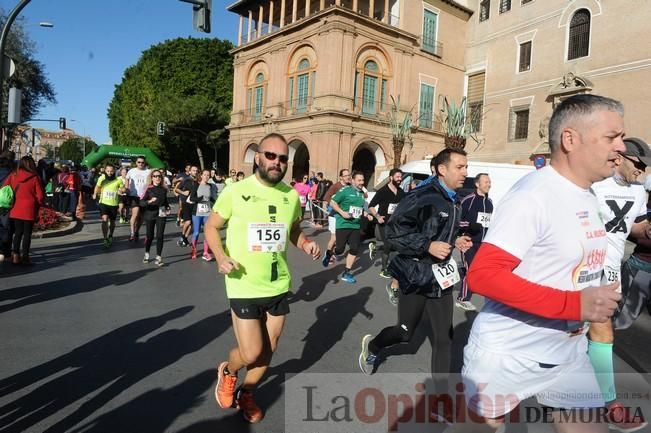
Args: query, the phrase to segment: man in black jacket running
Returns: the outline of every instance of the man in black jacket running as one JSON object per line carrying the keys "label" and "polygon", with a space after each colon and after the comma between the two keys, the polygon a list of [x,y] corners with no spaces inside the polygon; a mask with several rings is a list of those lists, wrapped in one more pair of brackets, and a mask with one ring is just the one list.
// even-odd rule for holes
{"label": "man in black jacket running", "polygon": [[432,270],[431,277],[426,283],[412,281],[408,271],[404,273],[390,265],[389,270],[400,284],[397,325],[383,329],[374,339],[370,334],[363,337],[359,363],[360,369],[366,374],[373,374],[377,356],[382,349],[397,343],[409,343],[425,309],[429,319],[432,335],[431,373],[446,373],[450,371],[453,303],[452,288],[460,279],[457,266],[451,254],[455,246],[465,252],[472,244],[468,236],[459,236],[460,207],[456,192],[462,186],[467,174],[467,162],[466,153],[459,149],[446,148],[433,158],[432,165],[436,170],[436,179],[428,185],[407,194],[393,214],[386,228],[386,236],[393,249],[399,253],[398,259],[403,268],[409,265]]}

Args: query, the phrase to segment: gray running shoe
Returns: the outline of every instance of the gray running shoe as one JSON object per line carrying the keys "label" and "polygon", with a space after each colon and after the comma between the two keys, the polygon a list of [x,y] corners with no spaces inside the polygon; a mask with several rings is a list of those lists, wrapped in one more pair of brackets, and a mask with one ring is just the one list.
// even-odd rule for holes
{"label": "gray running shoe", "polygon": [[478,309],[469,301],[464,301],[458,300],[455,302],[455,306],[462,309],[466,311],[475,311]]}
{"label": "gray running shoe", "polygon": [[374,371],[375,364],[377,356],[369,351],[369,343],[373,337],[371,334],[368,334],[363,337],[362,342],[362,349],[358,359],[359,366],[361,371],[366,375],[372,375]]}
{"label": "gray running shoe", "polygon": [[393,306],[397,306],[398,304],[398,289],[391,286],[391,282],[386,285],[386,290],[389,297],[389,301]]}
{"label": "gray running shoe", "polygon": [[370,242],[368,246],[370,260],[374,260],[376,255],[376,248],[377,250],[376,243],[374,242]]}

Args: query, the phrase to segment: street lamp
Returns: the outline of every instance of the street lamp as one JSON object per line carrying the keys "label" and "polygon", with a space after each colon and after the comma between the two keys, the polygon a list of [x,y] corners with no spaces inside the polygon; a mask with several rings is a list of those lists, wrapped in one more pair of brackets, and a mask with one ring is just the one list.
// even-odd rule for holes
{"label": "street lamp", "polygon": [[[10,13],[7,18],[0,34],[0,149],[4,149],[4,144],[5,140],[4,131],[3,108],[4,100],[5,60],[5,48],[7,37],[13,23],[22,10],[31,0],[21,0]],[[54,25],[50,22],[44,22],[39,22],[39,26],[48,28],[52,28]]]}

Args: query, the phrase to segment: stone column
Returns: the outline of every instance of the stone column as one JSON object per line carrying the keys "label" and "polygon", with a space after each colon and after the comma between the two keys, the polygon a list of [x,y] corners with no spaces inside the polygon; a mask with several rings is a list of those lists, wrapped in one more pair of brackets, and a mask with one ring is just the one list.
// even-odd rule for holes
{"label": "stone column", "polygon": [[325,0],[320,0],[320,4],[319,9],[321,11],[325,9]]}
{"label": "stone column", "polygon": [[242,39],[243,21],[244,18],[241,14],[239,17],[238,37],[238,45],[239,47],[242,43]]}
{"label": "stone column", "polygon": [[370,0],[369,3],[369,17],[373,18],[374,16],[374,12],[375,4],[374,0]]}
{"label": "stone column", "polygon": [[262,35],[263,14],[264,12],[263,7],[264,6],[260,5],[259,10],[257,32],[257,38],[260,38]]}
{"label": "stone column", "polygon": [[352,7],[352,8],[354,12],[358,12],[358,0],[353,0]]}
{"label": "stone column", "polygon": [[305,7],[305,17],[307,18],[310,14],[310,0],[306,0]]}
{"label": "stone column", "polygon": [[285,23],[286,7],[286,0],[281,0],[281,5],[280,20],[279,27],[282,28],[283,28]]}
{"label": "stone column", "polygon": [[269,17],[269,21],[268,34],[272,33],[273,27],[274,13],[273,15],[274,7],[274,1],[270,1]]}
{"label": "stone column", "polygon": [[298,0],[292,0],[292,23],[296,22],[297,18],[297,14]]}
{"label": "stone column", "polygon": [[390,24],[389,9],[389,0],[385,0],[383,22],[388,24],[389,22]]}
{"label": "stone column", "polygon": [[250,9],[248,12],[248,21],[247,42],[250,42],[251,40],[252,26],[252,12]]}

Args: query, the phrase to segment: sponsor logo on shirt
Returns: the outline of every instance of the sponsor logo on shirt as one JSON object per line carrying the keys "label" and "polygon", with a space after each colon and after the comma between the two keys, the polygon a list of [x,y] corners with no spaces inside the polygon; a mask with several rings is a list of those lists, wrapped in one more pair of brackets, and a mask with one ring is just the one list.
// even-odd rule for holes
{"label": "sponsor logo on shirt", "polygon": [[596,229],[598,230],[587,231],[586,233],[586,237],[587,239],[591,239],[603,237],[607,236],[607,233],[605,229]]}

